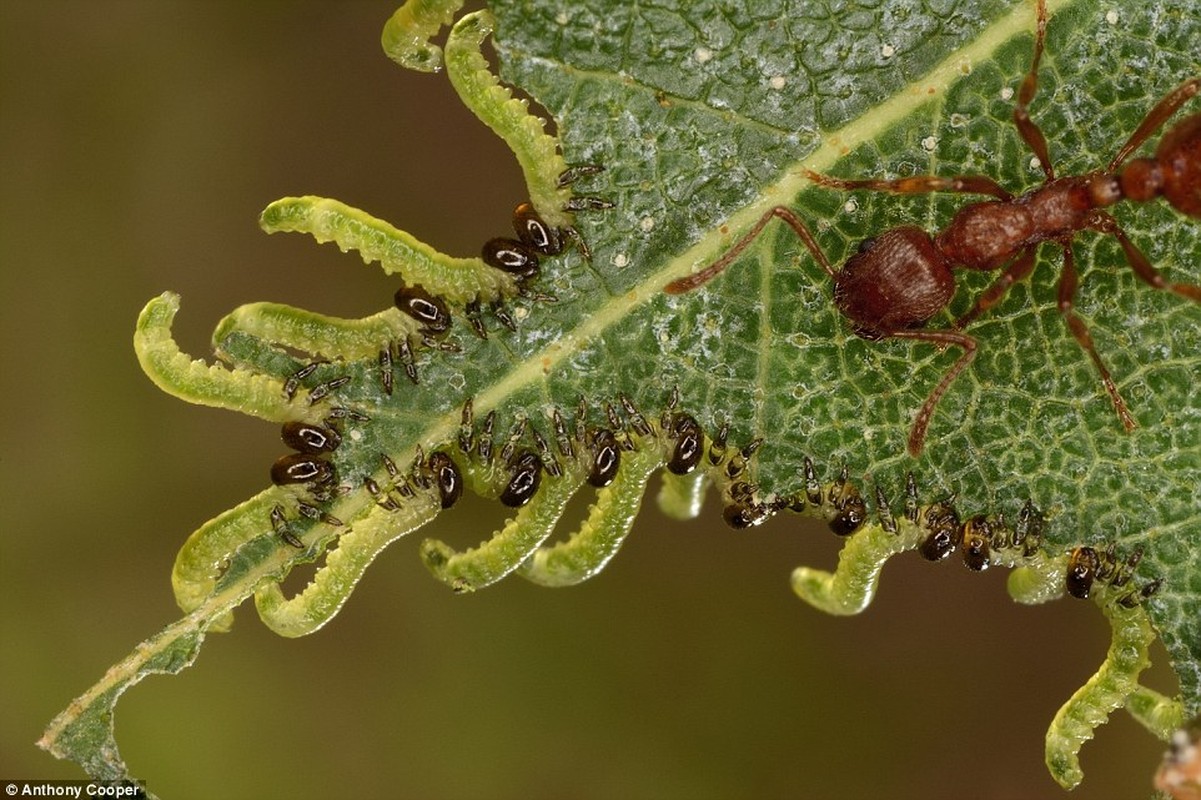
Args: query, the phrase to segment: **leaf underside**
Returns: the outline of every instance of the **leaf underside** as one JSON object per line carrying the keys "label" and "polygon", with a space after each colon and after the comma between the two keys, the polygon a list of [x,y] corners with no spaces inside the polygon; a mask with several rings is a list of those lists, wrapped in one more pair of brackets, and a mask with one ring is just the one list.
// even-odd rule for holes
{"label": "leaf underside", "polygon": [[[551,409],[573,409],[584,396],[596,411],[622,393],[649,416],[657,415],[676,386],[681,404],[709,433],[728,423],[733,445],[765,437],[749,468],[763,496],[800,490],[804,458],[812,457],[827,481],[845,464],[854,482],[898,500],[911,470],[927,500],[954,492],[963,513],[1014,516],[1028,499],[1047,515],[1046,548],[1059,554],[1081,544],[1144,551],[1135,582],[1164,581],[1147,607],[1180,679],[1185,707],[1195,712],[1201,700],[1201,396],[1193,387],[1201,371],[1201,307],[1138,281],[1113,240],[1085,233],[1074,244],[1082,279],[1075,303],[1140,427],[1125,434],[1091,364],[1056,310],[1059,248],[1043,246],[1035,272],[969,328],[981,350],[938,405],[921,459],[911,459],[904,448],[914,414],[958,354],[926,344],[858,339],[831,303],[829,280],[787,228],[774,222],[723,275],[694,292],[668,297],[662,286],[714,260],[769,207],[786,204],[808,223],[831,262],[838,265],[867,237],[904,222],[937,231],[966,199],[942,195],[899,196],[814,187],[803,178],[803,168],[844,177],[985,174],[1016,193],[1037,185],[1042,177],[1011,123],[1012,95],[1030,65],[1033,3],[969,2],[883,3],[872,9],[833,14],[796,3],[640,3],[493,2],[501,77],[536,98],[555,120],[567,162],[604,164],[585,189],[615,202],[615,209],[575,217],[593,258],[572,251],[545,261],[535,289],[556,296],[555,304],[520,298],[509,305],[519,328],[477,339],[460,318],[449,336],[463,351],[418,353],[419,385],[400,378],[392,395],[384,394],[375,357],[346,360],[324,376],[350,375],[338,402],[370,411],[371,423],[338,451],[339,475],[372,474],[383,452],[401,462],[454,440],[464,399],[498,413],[498,442],[521,415],[548,434]],[[1158,4],[1157,11],[1123,10],[1116,24],[1099,1],[1055,2],[1032,116],[1046,134],[1060,176],[1102,168],[1156,100],[1186,77],[1200,73],[1201,20],[1187,0]],[[177,638],[91,696],[90,716],[48,745],[106,776],[123,772],[111,733],[111,709],[118,693],[149,672],[188,664],[204,633],[259,586],[321,551],[281,552],[264,515],[266,494],[250,502],[263,519],[262,537],[244,545],[204,606],[171,628]],[[1160,203],[1115,208],[1124,230],[1171,282],[1201,283],[1201,228]],[[218,343],[225,359],[282,380],[304,363],[261,339],[233,332]],[[950,311],[929,325],[946,328],[996,276],[962,274]]]}

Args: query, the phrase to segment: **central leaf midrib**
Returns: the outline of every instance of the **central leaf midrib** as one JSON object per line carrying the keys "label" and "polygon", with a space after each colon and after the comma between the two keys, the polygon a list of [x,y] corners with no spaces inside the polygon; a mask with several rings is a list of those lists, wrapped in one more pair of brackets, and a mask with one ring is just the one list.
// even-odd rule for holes
{"label": "central leaf midrib", "polygon": [[[1035,3],[1024,2],[982,30],[975,39],[958,48],[926,73],[842,128],[822,136],[822,144],[808,155],[784,167],[777,183],[766,186],[754,200],[631,289],[614,296],[586,316],[573,330],[565,331],[559,340],[531,355],[489,387],[473,396],[474,409],[485,412],[501,405],[504,399],[539,380],[545,381],[558,363],[647,303],[664,296],[664,285],[715,259],[734,237],[751,226],[771,207],[790,204],[808,183],[804,169],[822,172],[861,145],[875,139],[923,105],[944,98],[950,87],[972,73],[971,65],[984,62],[1013,37],[1035,32]],[[460,414],[456,411],[444,414],[424,432],[425,443],[435,445],[449,440],[458,427]],[[1076,0],[1047,0],[1048,15],[1072,4]],[[568,65],[558,64],[560,70],[570,69]]]}

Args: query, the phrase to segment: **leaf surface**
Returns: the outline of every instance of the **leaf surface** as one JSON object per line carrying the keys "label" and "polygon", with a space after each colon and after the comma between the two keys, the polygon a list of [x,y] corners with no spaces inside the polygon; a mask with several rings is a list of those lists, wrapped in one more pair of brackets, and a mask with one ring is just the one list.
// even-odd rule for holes
{"label": "leaf surface", "polygon": [[[1093,367],[1056,308],[1061,251],[1046,243],[1033,275],[967,329],[981,344],[975,361],[940,401],[922,458],[910,460],[904,445],[912,417],[958,355],[926,344],[859,339],[832,305],[828,279],[786,226],[775,222],[723,275],[691,293],[669,298],[661,287],[717,259],[737,236],[775,204],[789,205],[809,224],[832,264],[844,262],[863,239],[903,223],[937,231],[969,197],[838,191],[808,184],[802,169],[851,178],[983,174],[1019,194],[1043,179],[1012,122],[1013,97],[1031,62],[1034,3],[885,4],[858,12],[815,15],[809,4],[687,4],[683,13],[666,4],[575,4],[570,8],[499,4],[497,46],[507,78],[543,102],[559,123],[569,162],[604,162],[606,189],[618,206],[584,228],[596,254],[592,271],[565,275],[562,332],[591,342],[539,382],[601,396],[617,375],[620,389],[653,408],[664,385],[678,385],[685,404],[708,427],[730,421],[733,441],[767,438],[754,466],[764,491],[795,491],[806,454],[899,496],[909,469],[928,490],[957,493],[965,513],[1015,513],[1027,498],[1049,515],[1048,544],[1066,550],[1083,543],[1145,549],[1137,578],[1165,580],[1149,609],[1185,688],[1186,706],[1197,708],[1201,686],[1201,398],[1201,306],[1138,281],[1114,239],[1082,233],[1074,245],[1081,279],[1075,303],[1140,427],[1126,435]],[[1059,176],[1103,168],[1160,97],[1200,70],[1201,16],[1187,3],[1163,3],[1153,12],[1083,1],[1053,4],[1032,117],[1045,131]],[[1113,211],[1129,236],[1171,281],[1201,283],[1201,227],[1162,203],[1122,204]],[[928,327],[947,327],[996,276],[961,273],[951,310]]]}
{"label": "leaf surface", "polygon": [[[968,329],[981,345],[976,359],[941,400],[921,459],[910,459],[904,446],[914,414],[958,354],[925,344],[859,339],[831,303],[829,280],[786,227],[773,222],[722,276],[693,292],[669,297],[663,286],[715,260],[769,208],[786,204],[808,223],[831,262],[839,265],[866,238],[902,223],[937,231],[969,197],[839,191],[810,184],[803,169],[848,177],[985,174],[1018,193],[1042,181],[1011,121],[1014,91],[1030,66],[1034,21],[1032,2],[883,2],[871,9],[831,11],[805,3],[562,3],[494,2],[498,25],[494,41],[503,79],[525,90],[553,115],[568,163],[602,163],[607,171],[580,184],[580,191],[612,199],[615,209],[576,217],[593,259],[572,252],[545,262],[536,290],[555,295],[556,303],[519,299],[509,306],[518,328],[477,339],[460,320],[450,336],[462,352],[420,352],[418,386],[400,378],[392,395],[384,393],[374,352],[321,367],[311,381],[350,377],[337,402],[370,412],[370,423],[350,425],[336,459],[340,478],[382,477],[381,453],[401,463],[456,440],[463,401],[472,397],[477,419],[495,409],[497,447],[519,417],[549,435],[551,413],[588,398],[593,414],[622,395],[656,418],[673,389],[709,434],[728,423],[732,445],[765,439],[749,468],[763,496],[803,489],[803,459],[812,457],[828,482],[844,464],[854,481],[897,500],[911,470],[927,500],[953,492],[965,514],[1014,514],[1029,499],[1047,514],[1047,549],[1062,553],[1081,543],[1144,550],[1135,581],[1164,580],[1149,608],[1193,711],[1201,698],[1201,432],[1201,306],[1139,282],[1114,241],[1086,233],[1074,243],[1082,281],[1075,302],[1140,427],[1125,434],[1092,366],[1055,306],[1062,256],[1045,244],[1036,271]],[[1198,74],[1201,19],[1187,0],[1116,11],[1093,0],[1055,1],[1032,115],[1045,132],[1061,176],[1103,167],[1150,107],[1185,77]],[[43,744],[105,776],[123,772],[110,727],[116,694],[149,672],[187,664],[207,629],[224,625],[229,610],[300,562],[318,559],[335,532],[302,518],[290,529],[306,549],[282,551],[266,517],[279,491],[273,488],[209,524],[253,531],[189,616],[143,645],[49,731]],[[1114,210],[1127,233],[1171,281],[1201,283],[1201,228],[1159,202]],[[261,330],[256,335],[229,321],[218,327],[217,350],[241,374],[254,373],[261,400],[243,410],[279,422],[287,410],[262,377],[282,383],[305,362]],[[361,558],[325,558],[354,569],[336,578],[344,599],[377,551],[433,513],[417,512],[389,534],[365,489],[335,500],[328,511],[371,542]],[[965,274],[940,328],[967,309],[995,276]],[[280,312],[275,319],[300,331],[316,317]],[[165,296],[155,309],[169,321],[175,300]]]}

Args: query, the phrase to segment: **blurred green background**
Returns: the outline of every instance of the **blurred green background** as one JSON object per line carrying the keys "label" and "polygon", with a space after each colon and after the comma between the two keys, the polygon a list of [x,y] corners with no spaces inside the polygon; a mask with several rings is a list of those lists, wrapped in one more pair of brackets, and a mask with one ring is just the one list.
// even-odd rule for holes
{"label": "blurred green background", "polygon": [[[236,304],[281,300],[335,315],[362,316],[386,306],[395,287],[376,270],[302,236],[264,236],[255,223],[262,206],[283,194],[331,195],[383,217],[447,252],[471,255],[484,239],[503,233],[524,189],[508,151],[459,105],[444,75],[407,74],[383,57],[377,38],[393,2],[98,0],[0,0],[0,272],[3,296],[0,379],[5,416],[0,482],[7,488],[0,562],[0,778],[81,777],[78,769],[33,747],[44,725],[134,645],[177,617],[168,577],[176,548],[201,522],[261,490],[280,446],[275,425],[174,401],[140,373],[130,345],[135,316],[148,298],[168,288],[184,296],[176,330],[186,350],[207,356],[211,326]],[[971,575],[957,563],[931,565],[910,554],[888,565],[878,602],[857,619],[827,618],[791,595],[788,574],[797,563],[833,566],[839,542],[823,530],[784,517],[757,531],[732,533],[710,512],[696,525],[668,521],[650,504],[622,553],[599,578],[571,590],[548,590],[514,579],[470,597],[455,597],[423,571],[413,540],[399,542],[377,561],[344,610],[325,630],[299,641],[276,638],[245,608],[232,635],[211,635],[196,665],[177,677],[145,680],[118,704],[118,740],[132,772],[165,798],[776,798],[1065,798],[1042,766],[1042,733],[1057,708],[1099,665],[1107,645],[1107,627],[1092,604],[1066,600],[1030,610],[1007,601],[1002,571]],[[1082,753],[1086,779],[1074,798],[1146,797],[1163,747],[1119,714]],[[482,537],[502,519],[495,506],[466,502],[433,532],[462,541]],[[1159,647],[1152,685],[1175,688]]]}

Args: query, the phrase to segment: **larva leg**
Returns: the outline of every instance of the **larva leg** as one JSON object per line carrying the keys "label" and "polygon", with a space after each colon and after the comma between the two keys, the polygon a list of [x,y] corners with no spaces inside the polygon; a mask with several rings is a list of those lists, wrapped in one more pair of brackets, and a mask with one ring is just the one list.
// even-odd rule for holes
{"label": "larva leg", "polygon": [[915,549],[926,534],[919,526],[908,523],[900,525],[896,533],[888,533],[881,525],[873,523],[864,526],[861,530],[849,537],[839,554],[839,563],[834,573],[803,567],[795,568],[791,579],[792,587],[800,598],[821,610],[834,615],[851,615],[862,612],[873,599],[881,571],[887,559],[899,553]]}
{"label": "larva leg", "polygon": [[1054,779],[1066,789],[1074,788],[1084,778],[1077,756],[1083,743],[1092,737],[1095,729],[1106,722],[1110,713],[1126,704],[1127,700],[1138,688],[1138,676],[1150,663],[1148,650],[1155,637],[1148,615],[1141,605],[1127,609],[1117,602],[1117,592],[1099,591],[1095,595],[1096,601],[1109,620],[1112,630],[1111,643],[1105,660],[1095,675],[1069,699],[1056,715],[1049,728],[1046,739],[1046,764]]}
{"label": "larva leg", "polygon": [[616,553],[630,531],[640,508],[649,478],[664,462],[658,448],[648,446],[638,451],[626,453],[612,483],[598,490],[596,500],[582,526],[565,541],[548,547],[541,547],[520,566],[519,574],[536,583],[546,586],[564,586],[576,584],[597,574]]}
{"label": "larva leg", "polygon": [[361,319],[336,318],[277,303],[260,302],[240,306],[220,321],[213,335],[214,345],[220,350],[220,344],[231,332],[240,331],[277,344],[323,358],[352,360],[374,357],[383,343],[394,341],[419,333],[419,324],[393,307]]}
{"label": "larva leg", "polygon": [[179,308],[179,295],[165,293],[148,303],[139,316],[134,337],[134,348],[143,371],[163,391],[192,403],[234,410],[271,421],[281,422],[293,416],[290,403],[284,392],[283,380],[237,368],[232,370],[191,357],[181,351],[171,334],[172,322]]}
{"label": "larva leg", "polygon": [[407,285],[420,285],[430,294],[461,305],[482,299],[489,302],[514,296],[518,293],[518,280],[511,274],[489,266],[479,258],[457,258],[442,253],[386,222],[336,200],[312,196],[282,198],[270,204],[261,214],[260,225],[267,233],[286,231],[310,233],[319,243],[334,242],[343,251],[356,250],[366,263],[378,261],[386,274],[398,274]]}
{"label": "larva leg", "polygon": [[477,547],[460,553],[443,542],[431,539],[422,543],[421,554],[426,565],[435,576],[458,592],[469,592],[495,583],[516,569],[551,535],[569,500],[581,484],[581,480],[565,475],[560,478],[544,478],[541,486],[529,502],[518,510],[515,517],[507,521],[506,525]]}
{"label": "larva leg", "polygon": [[381,37],[381,44],[387,56],[408,69],[426,72],[436,72],[442,68],[442,50],[429,40],[453,20],[454,15],[463,4],[463,0],[408,0],[386,21]]}
{"label": "larva leg", "polygon": [[666,515],[678,520],[687,520],[696,518],[700,513],[705,495],[712,482],[705,471],[699,470],[686,475],[676,475],[666,471],[662,475],[662,486],[657,498],[659,509]]}
{"label": "larva leg", "polygon": [[274,632],[284,637],[298,637],[317,631],[338,612],[369,565],[382,550],[398,538],[431,522],[441,508],[435,493],[423,492],[396,510],[375,504],[365,516],[339,537],[335,546],[326,556],[326,561],[303,591],[291,598],[285,598],[278,583],[270,582],[256,590],[255,603],[262,621]]}
{"label": "larva leg", "polygon": [[521,167],[532,204],[551,227],[569,228],[572,223],[569,207],[572,194],[569,185],[561,184],[559,177],[569,169],[560,151],[559,141],[545,132],[545,121],[529,113],[526,102],[515,98],[491,71],[480,50],[483,41],[493,31],[494,19],[489,11],[481,11],[463,16],[453,27],[445,45],[447,74],[464,104],[509,146]]}

